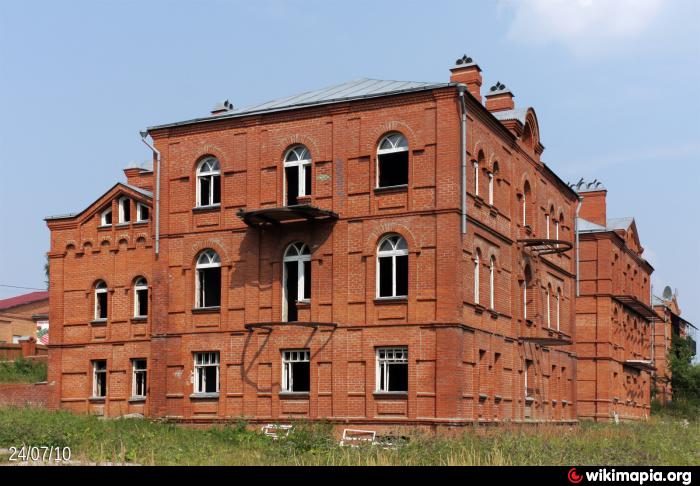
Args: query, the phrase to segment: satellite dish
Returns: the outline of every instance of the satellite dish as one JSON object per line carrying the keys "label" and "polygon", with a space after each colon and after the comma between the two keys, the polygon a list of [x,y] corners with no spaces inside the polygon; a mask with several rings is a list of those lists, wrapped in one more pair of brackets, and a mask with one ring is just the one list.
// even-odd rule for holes
{"label": "satellite dish", "polygon": [[670,286],[666,286],[663,291],[663,298],[668,301],[672,300],[673,298],[673,292]]}

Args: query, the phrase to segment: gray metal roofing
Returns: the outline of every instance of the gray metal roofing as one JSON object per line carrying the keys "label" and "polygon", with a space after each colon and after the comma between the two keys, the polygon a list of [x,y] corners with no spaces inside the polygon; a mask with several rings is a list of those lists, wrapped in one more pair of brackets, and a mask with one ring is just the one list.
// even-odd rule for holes
{"label": "gray metal roofing", "polygon": [[630,227],[634,220],[632,217],[626,217],[622,218],[617,218],[607,219],[606,224],[607,228],[611,230],[622,229],[620,230],[625,230]]}
{"label": "gray metal roofing", "polygon": [[[118,182],[107,191],[103,195],[111,191],[116,187],[120,185],[128,188],[149,198],[153,199],[153,193],[144,189],[126,183]],[[63,219],[73,218],[83,213],[86,210],[82,210],[84,211],[63,214],[48,216],[44,218],[45,221]],[[90,206],[95,203],[94,202],[90,204]]]}
{"label": "gray metal roofing", "polygon": [[453,83],[438,83],[371,79],[367,78],[361,78],[336,85],[262,103],[245,108],[237,109],[217,115],[199,118],[173,123],[149,127],[149,130],[206,121],[274,112],[354,100],[394,95],[404,93],[437,89],[457,85]]}
{"label": "gray metal roofing", "polygon": [[132,162],[127,165],[126,169],[137,168],[142,170],[143,171],[153,172],[153,161],[151,160],[147,160],[143,162]]}
{"label": "gray metal roofing", "polygon": [[527,113],[529,108],[516,108],[516,109],[500,111],[496,112],[492,112],[493,116],[500,121],[511,120],[517,120],[524,124],[526,123],[526,119]]}
{"label": "gray metal roofing", "polygon": [[578,227],[578,232],[583,232],[606,231],[606,228],[600,225],[594,223],[582,218],[579,218]]}
{"label": "gray metal roofing", "polygon": [[615,218],[607,219],[606,226],[599,225],[579,217],[578,230],[580,232],[598,232],[620,230],[626,230],[630,227],[634,220],[632,217],[626,217],[622,218]]}

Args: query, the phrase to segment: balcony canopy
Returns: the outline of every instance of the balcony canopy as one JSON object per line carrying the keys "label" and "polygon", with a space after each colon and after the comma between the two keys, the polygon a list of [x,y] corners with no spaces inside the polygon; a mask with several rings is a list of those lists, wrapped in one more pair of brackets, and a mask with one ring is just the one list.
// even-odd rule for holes
{"label": "balcony canopy", "polygon": [[300,205],[277,207],[265,208],[249,211],[239,210],[236,215],[243,220],[247,225],[256,228],[275,226],[279,226],[285,223],[299,222],[304,221],[311,222],[323,220],[338,220],[338,215],[330,210],[326,210],[307,204]]}

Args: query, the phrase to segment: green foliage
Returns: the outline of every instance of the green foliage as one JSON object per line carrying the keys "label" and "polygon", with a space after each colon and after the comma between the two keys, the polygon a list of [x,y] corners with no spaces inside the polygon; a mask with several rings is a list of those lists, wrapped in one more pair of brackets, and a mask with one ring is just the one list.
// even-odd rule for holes
{"label": "green foliage", "polygon": [[409,442],[394,449],[383,449],[376,446],[340,447],[329,423],[297,422],[289,436],[275,441],[263,435],[258,426],[250,429],[242,419],[207,429],[196,429],[148,419],[104,419],[93,416],[48,411],[43,409],[0,408],[0,448],[25,445],[71,446],[74,460],[88,462],[129,462],[164,465],[521,465],[691,465],[700,463],[700,421],[679,420],[671,416],[654,417],[648,422],[613,424],[582,423],[577,426],[504,425],[499,427],[471,427],[447,437],[413,431]]}
{"label": "green foliage", "polygon": [[673,335],[672,342],[672,347],[669,353],[669,364],[672,375],[672,386],[674,401],[680,399],[692,402],[700,402],[700,365],[692,363],[693,357],[690,340]]}
{"label": "green foliage", "polygon": [[47,366],[46,362],[25,359],[21,357],[14,361],[0,362],[0,383],[35,383],[47,380]]}

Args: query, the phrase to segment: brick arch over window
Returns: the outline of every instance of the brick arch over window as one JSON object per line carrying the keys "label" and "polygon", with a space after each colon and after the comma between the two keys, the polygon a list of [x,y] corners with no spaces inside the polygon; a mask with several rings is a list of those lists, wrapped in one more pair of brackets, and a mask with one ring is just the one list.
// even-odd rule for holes
{"label": "brick arch over window", "polygon": [[274,144],[273,151],[275,159],[281,163],[284,161],[285,156],[290,149],[297,145],[304,145],[309,151],[311,158],[314,162],[323,157],[321,151],[318,141],[313,137],[308,135],[304,135],[296,133],[289,136],[285,137]]}
{"label": "brick arch over window", "polygon": [[219,256],[222,267],[228,267],[232,266],[232,261],[228,252],[221,241],[217,239],[210,238],[208,239],[199,241],[193,244],[185,251],[183,265],[183,269],[190,269],[194,268],[196,258],[203,250],[210,249],[216,252]]}
{"label": "brick arch over window", "polygon": [[199,165],[206,157],[215,157],[219,162],[221,171],[223,174],[224,165],[228,165],[229,161],[224,151],[217,146],[212,144],[202,144],[195,149],[195,156],[191,161],[192,165],[191,172],[195,174]]}
{"label": "brick arch over window", "polygon": [[407,243],[409,253],[413,253],[420,254],[420,248],[413,232],[405,225],[400,223],[382,223],[371,230],[367,238],[366,238],[363,250],[363,256],[367,257],[376,255],[377,250],[377,246],[382,237],[386,236],[387,234],[394,233],[403,237]]}
{"label": "brick arch over window", "polygon": [[393,132],[399,133],[405,137],[409,147],[409,154],[421,146],[418,142],[418,138],[414,130],[405,122],[396,120],[392,120],[370,130],[364,149],[365,154],[369,154],[373,157],[376,156],[378,146],[384,136]]}
{"label": "brick arch over window", "polygon": [[304,243],[309,249],[313,261],[315,252],[321,247],[315,240],[315,236],[312,232],[305,234],[298,234],[290,235],[270,245],[265,251],[269,251],[269,263],[282,263],[285,251],[294,243],[299,242]]}
{"label": "brick arch over window", "polygon": [[484,160],[489,160],[489,158],[493,156],[489,155],[491,151],[487,149],[486,145],[482,140],[478,140],[474,142],[471,150],[468,149],[468,155],[471,161],[475,161],[478,160],[478,156],[481,151],[484,156]]}

